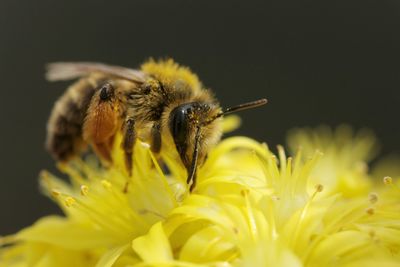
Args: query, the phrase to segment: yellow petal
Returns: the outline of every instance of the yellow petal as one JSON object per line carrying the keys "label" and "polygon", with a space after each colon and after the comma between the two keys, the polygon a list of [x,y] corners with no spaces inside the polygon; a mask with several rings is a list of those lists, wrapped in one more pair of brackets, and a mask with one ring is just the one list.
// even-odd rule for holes
{"label": "yellow petal", "polygon": [[241,123],[241,120],[239,116],[235,115],[230,115],[225,117],[224,116],[222,128],[224,133],[232,132],[233,131],[240,127]]}
{"label": "yellow petal", "polygon": [[185,244],[180,253],[179,259],[185,261],[189,261],[197,263],[204,263],[216,261],[222,261],[227,260],[232,257],[232,253],[235,249],[234,244],[231,243],[224,240],[224,233],[219,227],[211,226],[213,227],[208,227],[194,234],[190,238]]}
{"label": "yellow petal", "polygon": [[367,252],[369,252],[368,248],[368,244],[372,242],[368,242],[369,236],[361,232],[355,231],[343,231],[335,234],[331,234],[324,240],[314,249],[309,261],[311,266],[335,266],[335,264],[340,264],[342,259],[346,261],[346,257],[342,257],[347,253],[353,252],[358,250],[366,253],[362,253],[364,257],[368,256]]}
{"label": "yellow petal", "polygon": [[96,267],[112,267],[113,265],[125,250],[127,250],[129,246],[129,244],[127,244],[125,245],[116,247],[110,250],[102,256],[96,265]]}
{"label": "yellow petal", "polygon": [[24,229],[16,234],[16,239],[33,242],[40,242],[59,246],[68,249],[81,250],[101,247],[110,245],[113,241],[105,235],[99,234],[93,229],[91,225],[86,226],[66,219],[58,216],[49,216],[41,219],[32,226]]}
{"label": "yellow petal", "polygon": [[165,262],[172,261],[173,259],[172,251],[167,236],[166,236],[161,222],[158,222],[151,228],[148,234],[143,236],[139,237],[132,241],[132,247],[135,252],[139,255],[144,262]]}

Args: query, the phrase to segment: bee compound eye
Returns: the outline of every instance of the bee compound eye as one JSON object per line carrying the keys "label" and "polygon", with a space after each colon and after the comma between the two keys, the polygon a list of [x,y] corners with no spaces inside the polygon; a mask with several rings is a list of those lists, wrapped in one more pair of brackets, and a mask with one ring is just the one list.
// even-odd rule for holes
{"label": "bee compound eye", "polygon": [[193,103],[188,103],[177,107],[171,112],[169,125],[172,136],[174,140],[175,144],[182,144],[186,142],[186,139],[188,135],[189,127],[189,114],[191,109],[192,111],[192,107]]}
{"label": "bee compound eye", "polygon": [[111,84],[107,83],[103,85],[102,86],[100,89],[100,99],[104,101],[107,100],[108,100],[112,97],[114,90],[114,89]]}

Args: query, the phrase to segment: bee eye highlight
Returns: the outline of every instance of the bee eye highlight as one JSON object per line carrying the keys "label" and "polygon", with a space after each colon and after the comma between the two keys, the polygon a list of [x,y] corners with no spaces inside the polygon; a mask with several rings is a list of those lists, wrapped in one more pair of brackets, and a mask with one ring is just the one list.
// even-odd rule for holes
{"label": "bee eye highlight", "polygon": [[112,85],[108,83],[107,83],[103,85],[102,86],[100,89],[100,95],[99,95],[101,100],[105,101],[110,99],[113,95],[114,91],[114,89]]}

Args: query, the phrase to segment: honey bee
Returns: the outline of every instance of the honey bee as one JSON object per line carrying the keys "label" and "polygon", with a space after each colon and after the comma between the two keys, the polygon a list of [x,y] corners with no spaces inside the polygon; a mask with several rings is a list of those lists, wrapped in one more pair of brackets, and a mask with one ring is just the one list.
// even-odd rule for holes
{"label": "honey bee", "polygon": [[158,61],[150,60],[142,65],[139,71],[122,67],[89,62],[63,62],[48,64],[46,76],[49,81],[67,80],[79,78],[77,82],[70,86],[55,104],[48,122],[46,148],[57,161],[66,162],[85,151],[88,143],[103,162],[112,163],[111,151],[116,135],[122,133],[121,147],[124,154],[126,169],[130,177],[132,173],[133,148],[138,138],[150,144],[152,152],[158,155],[164,151],[176,151],[177,155],[187,172],[187,182],[192,191],[196,183],[196,169],[203,164],[210,149],[220,140],[222,132],[221,125],[221,120],[224,115],[234,112],[259,106],[266,104],[267,100],[262,99],[238,105],[230,108],[222,109],[211,91],[204,88],[196,75],[191,72],[188,68],[180,66],[172,60]]}

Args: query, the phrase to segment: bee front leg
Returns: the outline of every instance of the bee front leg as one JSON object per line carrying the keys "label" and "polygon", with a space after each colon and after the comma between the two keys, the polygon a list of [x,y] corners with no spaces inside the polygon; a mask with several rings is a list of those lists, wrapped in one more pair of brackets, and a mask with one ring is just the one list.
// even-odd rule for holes
{"label": "bee front leg", "polygon": [[151,151],[156,154],[157,154],[160,152],[161,148],[161,133],[160,129],[161,125],[159,121],[158,121],[154,123],[151,130]]}
{"label": "bee front leg", "polygon": [[199,152],[200,140],[200,129],[198,126],[195,136],[194,149],[192,155],[191,163],[189,168],[187,170],[188,172],[187,183],[190,187],[189,188],[191,193],[194,189],[196,185],[197,179],[197,168]]}
{"label": "bee front leg", "polygon": [[124,131],[123,135],[122,148],[124,152],[125,162],[125,166],[127,171],[130,177],[132,174],[133,165],[132,162],[132,157],[134,145],[136,139],[136,135],[134,127],[134,121],[132,118],[128,118],[125,122],[123,127]]}
{"label": "bee front leg", "polygon": [[[136,138],[136,134],[134,126],[134,121],[132,118],[128,118],[125,122],[124,124],[123,131],[123,138],[122,143],[121,145],[124,152],[125,164],[126,169],[130,178],[132,176],[133,162],[133,153],[134,145]],[[126,183],[123,191],[126,193],[128,189],[129,183],[129,179]]]}

